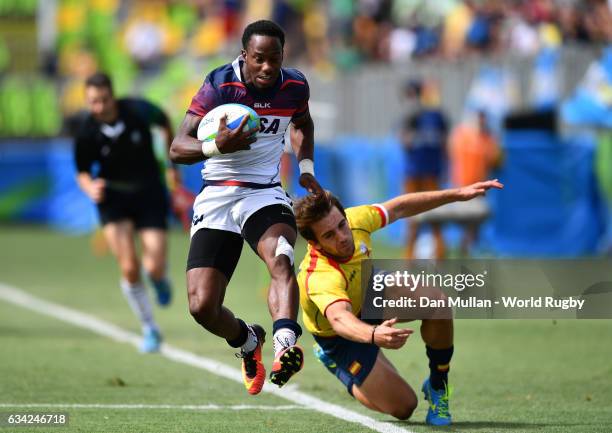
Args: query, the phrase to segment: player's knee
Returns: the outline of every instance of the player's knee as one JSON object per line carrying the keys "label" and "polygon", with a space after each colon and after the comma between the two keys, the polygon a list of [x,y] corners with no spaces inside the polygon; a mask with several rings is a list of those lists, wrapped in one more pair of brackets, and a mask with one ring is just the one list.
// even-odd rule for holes
{"label": "player's knee", "polygon": [[140,269],[137,262],[131,260],[121,261],[120,265],[121,271],[123,278],[127,280],[128,282],[133,283],[140,281]]}
{"label": "player's knee", "polygon": [[217,320],[220,313],[220,309],[218,305],[207,298],[191,291],[189,291],[189,311],[193,318],[199,323],[206,328],[213,325]]}
{"label": "player's knee", "polygon": [[416,408],[417,404],[416,402],[409,402],[401,405],[391,411],[390,415],[400,420],[406,420],[410,418]]}
{"label": "player's knee", "polygon": [[151,261],[148,265],[143,263],[143,264],[146,269],[147,274],[152,278],[158,280],[162,278],[166,275],[166,265],[164,261],[159,260],[157,261]]}
{"label": "player's knee", "polygon": [[279,236],[276,247],[275,252],[275,258],[277,259],[281,257],[285,257],[288,259],[290,267],[292,267],[294,263],[294,249],[290,242],[283,236]]}

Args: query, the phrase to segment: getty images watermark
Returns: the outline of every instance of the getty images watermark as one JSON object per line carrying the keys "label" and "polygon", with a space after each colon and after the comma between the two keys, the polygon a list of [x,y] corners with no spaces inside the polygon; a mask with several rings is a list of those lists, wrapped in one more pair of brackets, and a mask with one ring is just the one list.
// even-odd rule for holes
{"label": "getty images watermark", "polygon": [[403,261],[397,260],[365,260],[362,265],[362,284],[363,294],[362,317],[366,319],[379,319],[393,317],[407,320],[429,318],[612,318],[612,264],[610,260],[598,259],[594,260],[446,260],[442,261],[422,260]]}

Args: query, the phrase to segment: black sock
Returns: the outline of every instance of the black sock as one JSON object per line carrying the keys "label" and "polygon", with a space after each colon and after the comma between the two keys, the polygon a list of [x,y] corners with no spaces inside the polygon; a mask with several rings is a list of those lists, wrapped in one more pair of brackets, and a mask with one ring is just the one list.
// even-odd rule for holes
{"label": "black sock", "polygon": [[231,340],[226,340],[229,345],[234,348],[236,348],[240,347],[246,342],[248,335],[248,329],[246,323],[242,320],[237,318],[238,321],[240,325],[240,331],[239,335],[236,339],[229,341]]}
{"label": "black sock", "polygon": [[302,335],[302,330],[300,326],[296,321],[289,319],[279,319],[273,322],[273,334],[275,334],[279,329],[283,328],[287,328],[291,330],[295,333],[297,339]]}
{"label": "black sock", "polygon": [[444,390],[448,382],[448,373],[450,366],[450,361],[453,355],[454,347],[452,346],[445,349],[434,349],[426,345],[426,352],[429,359],[430,377],[430,382],[432,387],[437,390]]}

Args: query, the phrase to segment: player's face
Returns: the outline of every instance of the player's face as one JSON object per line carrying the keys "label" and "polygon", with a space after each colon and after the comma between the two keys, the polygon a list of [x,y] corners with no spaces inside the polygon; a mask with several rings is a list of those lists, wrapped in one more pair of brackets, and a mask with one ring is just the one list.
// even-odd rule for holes
{"label": "player's face", "polygon": [[245,66],[243,71],[246,83],[252,85],[256,88],[261,89],[272,87],[276,82],[279,76],[283,58],[283,50],[280,42],[278,38],[264,35],[252,35],[247,46],[247,50],[242,50],[242,54],[245,60]]}
{"label": "player's face", "polygon": [[85,90],[85,97],[89,110],[96,119],[102,122],[111,122],[115,120],[116,114],[116,108],[114,96],[109,88],[105,87],[88,86]]}
{"label": "player's face", "polygon": [[315,235],[317,240],[314,244],[315,248],[319,249],[329,255],[343,259],[349,259],[353,254],[355,249],[353,236],[346,217],[334,206],[327,216],[313,224],[311,227]]}

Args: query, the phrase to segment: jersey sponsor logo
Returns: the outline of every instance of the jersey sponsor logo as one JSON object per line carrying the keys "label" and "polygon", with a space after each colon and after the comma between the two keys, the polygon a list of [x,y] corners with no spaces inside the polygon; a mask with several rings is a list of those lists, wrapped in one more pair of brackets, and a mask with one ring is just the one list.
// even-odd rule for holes
{"label": "jersey sponsor logo", "polygon": [[258,108],[262,109],[267,108],[271,108],[271,103],[269,102],[265,103],[261,103],[255,102],[254,104],[254,108]]}
{"label": "jersey sponsor logo", "polygon": [[362,254],[366,254],[369,258],[370,254],[370,251],[367,246],[364,242],[360,242],[360,251]]}
{"label": "jersey sponsor logo", "polygon": [[273,119],[271,122],[268,118],[260,116],[260,133],[267,134],[277,134],[280,126],[280,119]]}
{"label": "jersey sponsor logo", "polygon": [[196,226],[199,223],[203,221],[204,217],[204,215],[194,215],[194,216],[192,220],[192,226]]}

